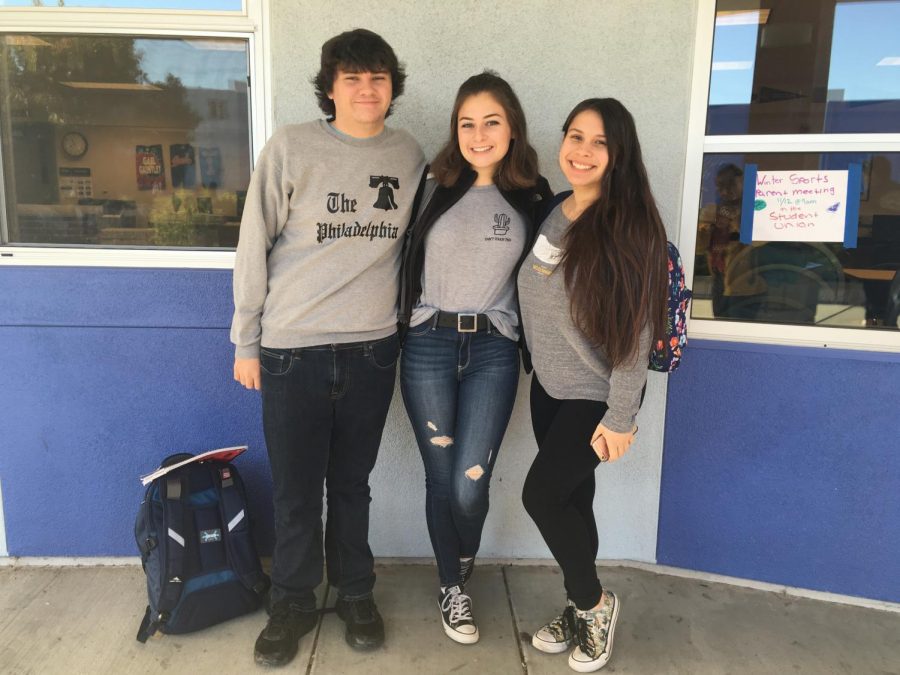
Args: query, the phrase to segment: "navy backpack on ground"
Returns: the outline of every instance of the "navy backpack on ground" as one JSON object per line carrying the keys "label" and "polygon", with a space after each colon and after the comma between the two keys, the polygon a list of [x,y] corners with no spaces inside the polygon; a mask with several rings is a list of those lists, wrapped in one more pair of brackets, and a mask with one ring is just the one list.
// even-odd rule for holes
{"label": "navy backpack on ground", "polygon": [[[233,464],[215,460],[185,464],[152,481],[148,486],[136,520],[135,535],[147,581],[149,604],[137,635],[137,641],[144,642],[157,631],[173,634],[192,632],[258,609],[262,604],[270,582],[263,572],[252,540],[244,486]],[[166,458],[161,466],[168,466],[193,457],[183,453]]]}

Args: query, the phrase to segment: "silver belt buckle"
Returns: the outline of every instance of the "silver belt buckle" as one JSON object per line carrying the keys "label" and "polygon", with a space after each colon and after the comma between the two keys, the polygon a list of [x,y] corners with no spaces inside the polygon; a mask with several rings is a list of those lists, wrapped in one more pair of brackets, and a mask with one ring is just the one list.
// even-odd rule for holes
{"label": "silver belt buckle", "polygon": [[[457,316],[457,331],[463,333],[472,333],[477,332],[477,313],[459,313]],[[465,328],[463,325],[463,319],[471,319],[471,328]]]}

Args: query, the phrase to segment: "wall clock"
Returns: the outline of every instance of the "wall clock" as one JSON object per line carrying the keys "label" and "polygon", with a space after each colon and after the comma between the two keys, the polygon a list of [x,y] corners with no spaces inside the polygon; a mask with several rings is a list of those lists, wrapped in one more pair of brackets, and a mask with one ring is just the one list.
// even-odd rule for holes
{"label": "wall clock", "polygon": [[82,133],[73,131],[65,134],[61,140],[61,146],[63,151],[66,156],[72,159],[79,159],[85,154],[88,148],[88,143],[86,138]]}

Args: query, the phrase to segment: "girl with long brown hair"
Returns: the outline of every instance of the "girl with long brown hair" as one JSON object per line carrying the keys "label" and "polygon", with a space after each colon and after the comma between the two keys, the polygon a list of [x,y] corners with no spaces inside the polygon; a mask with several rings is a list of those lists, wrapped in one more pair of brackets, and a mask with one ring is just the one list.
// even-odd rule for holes
{"label": "girl with long brown hair", "polygon": [[560,653],[575,645],[569,657],[569,666],[582,673],[600,669],[609,659],[620,604],[615,594],[601,586],[595,565],[599,539],[593,512],[594,472],[599,463],[620,459],[634,440],[636,418],[645,384],[651,341],[664,333],[667,293],[667,237],[651,192],[632,116],[617,99],[595,98],[579,102],[565,121],[558,163],[573,190],[546,216],[532,250],[519,269],[518,284],[524,332],[534,365],[531,393],[532,424],[539,449],[524,484],[523,503],[563,571],[567,598],[564,612],[534,633],[532,645],[545,652]]}
{"label": "girl with long brown hair", "polygon": [[434,190],[411,230],[403,265],[400,322],[406,333],[401,362],[401,390],[424,464],[426,477],[426,519],[440,578],[438,600],[444,632],[453,640],[464,645],[478,642],[479,634],[466,584],[471,575],[489,505],[489,484],[515,400],[519,373],[519,321],[516,293],[516,269],[531,247],[537,203],[551,196],[546,180],[538,174],[537,154],[528,142],[525,114],[510,84],[488,70],[466,80],[459,89],[451,116],[449,140],[432,164],[434,178],[427,187]]}

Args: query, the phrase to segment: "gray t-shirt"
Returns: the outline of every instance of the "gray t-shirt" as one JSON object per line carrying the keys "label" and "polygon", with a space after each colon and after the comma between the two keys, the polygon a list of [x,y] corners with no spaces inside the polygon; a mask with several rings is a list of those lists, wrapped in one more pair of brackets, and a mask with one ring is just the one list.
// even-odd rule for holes
{"label": "gray t-shirt", "polygon": [[242,219],[234,272],[235,311],[230,335],[238,358],[258,357],[259,347],[289,348],[377,339],[396,332],[396,306],[399,287],[398,274],[404,235],[424,164],[424,155],[416,142],[407,132],[386,128],[376,137],[359,139],[338,132],[323,120],[280,127],[262,150],[250,183]]}
{"label": "gray t-shirt", "polygon": [[531,353],[535,373],[546,392],[556,399],[581,399],[605,401],[609,407],[601,422],[611,430],[623,433],[631,431],[640,405],[640,393],[646,381],[650,344],[649,329],[643,330],[639,342],[638,357],[626,367],[611,369],[601,348],[593,346],[573,321],[570,302],[560,261],[563,251],[561,247],[564,235],[571,223],[564,215],[560,204],[545,220],[534,245],[519,271],[518,280],[519,299],[526,342]]}
{"label": "gray t-shirt", "polygon": [[516,306],[515,268],[526,244],[526,227],[520,215],[504,198],[495,185],[480,187],[471,187],[464,196],[435,222],[426,236],[421,298],[411,314],[410,326],[420,325],[437,311],[485,313],[503,336],[518,340],[518,321]]}

